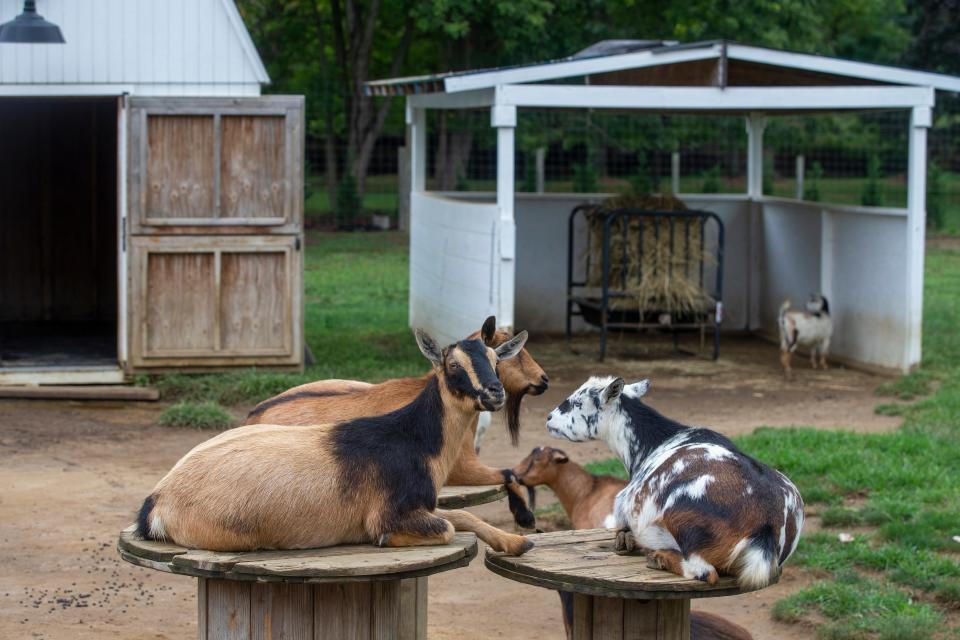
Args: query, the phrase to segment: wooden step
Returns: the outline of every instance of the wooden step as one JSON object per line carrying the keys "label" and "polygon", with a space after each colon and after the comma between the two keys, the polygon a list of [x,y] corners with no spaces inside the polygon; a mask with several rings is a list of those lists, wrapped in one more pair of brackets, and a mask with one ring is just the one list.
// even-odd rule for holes
{"label": "wooden step", "polygon": [[144,387],[128,385],[50,385],[48,386],[0,386],[0,398],[17,399],[51,399],[96,400],[147,401],[157,401],[160,396],[159,390],[152,387]]}

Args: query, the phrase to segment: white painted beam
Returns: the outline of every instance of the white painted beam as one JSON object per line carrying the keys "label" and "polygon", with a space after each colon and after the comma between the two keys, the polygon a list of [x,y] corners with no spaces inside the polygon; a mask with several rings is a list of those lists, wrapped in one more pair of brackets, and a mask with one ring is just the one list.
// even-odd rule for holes
{"label": "white painted beam", "polygon": [[747,192],[750,199],[749,260],[748,270],[748,329],[757,330],[761,328],[761,315],[760,310],[762,282],[764,233],[763,228],[763,151],[763,136],[766,124],[766,116],[761,113],[753,113],[745,120],[748,137],[747,180]]}
{"label": "white painted beam", "polygon": [[926,87],[773,87],[766,88],[668,87],[542,85],[505,85],[497,88],[496,97],[497,104],[510,104],[520,107],[563,108],[581,108],[671,111],[734,111],[738,112],[765,111],[850,110],[908,108],[919,106],[933,107],[934,89]]}
{"label": "white painted beam", "polygon": [[925,209],[927,157],[927,129],[932,125],[932,116],[930,107],[919,107],[912,110],[908,142],[907,208],[908,214],[906,241],[906,255],[907,265],[905,303],[906,342],[902,367],[905,371],[920,364],[922,353],[922,318],[926,213]]}
{"label": "white painted beam", "polygon": [[497,132],[497,204],[499,215],[497,223],[497,253],[499,257],[497,268],[499,282],[497,320],[500,327],[513,328],[514,320],[516,226],[514,218],[515,184],[515,143],[516,107],[509,105],[495,105],[491,110],[491,126],[495,127]]}
{"label": "white painted beam", "polygon": [[491,107],[494,103],[495,89],[489,88],[454,93],[432,93],[411,95],[407,97],[408,103],[416,108],[429,109],[459,109]]}

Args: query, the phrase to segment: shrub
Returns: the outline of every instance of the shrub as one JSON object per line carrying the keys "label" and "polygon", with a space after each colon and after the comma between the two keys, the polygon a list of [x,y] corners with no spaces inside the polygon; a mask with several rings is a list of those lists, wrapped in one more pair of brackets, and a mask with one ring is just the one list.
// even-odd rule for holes
{"label": "shrub", "polygon": [[926,200],[927,228],[934,231],[942,229],[945,223],[946,204],[946,176],[939,164],[935,161],[930,161],[928,168],[928,176]]}
{"label": "shrub", "polygon": [[702,174],[703,180],[701,188],[701,193],[719,193],[721,190],[721,170],[719,165],[714,165]]}
{"label": "shrub", "polygon": [[819,185],[820,180],[823,176],[824,171],[821,163],[815,160],[811,165],[811,170],[809,174],[809,178],[804,187],[803,199],[809,201],[820,201],[821,197]]}

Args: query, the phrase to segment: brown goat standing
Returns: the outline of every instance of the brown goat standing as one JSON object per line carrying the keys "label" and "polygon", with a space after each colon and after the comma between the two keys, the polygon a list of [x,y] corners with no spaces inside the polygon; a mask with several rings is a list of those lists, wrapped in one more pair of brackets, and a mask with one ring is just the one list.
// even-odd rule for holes
{"label": "brown goat standing", "polygon": [[174,466],[144,502],[138,521],[138,531],[142,537],[172,541],[184,546],[225,551],[308,548],[372,541],[381,546],[434,545],[448,543],[456,528],[473,531],[493,548],[519,555],[533,545],[523,537],[499,531],[465,511],[435,511],[437,496],[459,452],[459,446],[480,411],[500,409],[505,400],[503,387],[495,373],[496,362],[517,356],[526,340],[525,331],[493,351],[478,340],[463,340],[442,350],[429,336],[418,330],[416,339],[422,352],[432,363],[436,374],[411,403],[389,414],[340,423],[298,427],[257,424],[230,430],[195,447]]}
{"label": "brown goat standing", "polygon": [[[571,461],[564,451],[550,447],[538,447],[513,468],[518,479],[532,490],[538,485],[546,485],[555,493],[575,529],[610,528],[614,526],[611,522],[616,494],[627,486],[627,481],[608,475],[601,476],[592,474],[580,465]],[[694,611],[690,613],[691,625],[691,640],[752,640],[751,634],[743,627],[711,613]],[[567,593],[559,592],[564,611],[564,624],[568,639],[572,634],[572,601]]]}
{"label": "brown goat standing", "polygon": [[[382,415],[406,405],[420,393],[437,374],[432,371],[424,376],[395,379],[376,384],[345,380],[327,380],[314,382],[295,387],[260,403],[250,413],[245,424],[310,425],[342,421],[367,416]],[[508,490],[509,506],[518,525],[529,528],[535,525],[534,516],[527,506],[522,490],[509,469],[496,469],[481,463],[473,445],[479,417],[477,413],[460,447],[447,479],[448,484],[473,486],[505,483]],[[524,348],[516,357],[498,364],[497,373],[507,393],[506,409],[508,427],[514,446],[518,440],[520,403],[525,394],[538,395],[546,390],[549,380],[543,370]],[[496,317],[490,316],[480,330],[466,339],[482,338],[486,346],[496,348],[511,339],[510,333],[496,330]]]}

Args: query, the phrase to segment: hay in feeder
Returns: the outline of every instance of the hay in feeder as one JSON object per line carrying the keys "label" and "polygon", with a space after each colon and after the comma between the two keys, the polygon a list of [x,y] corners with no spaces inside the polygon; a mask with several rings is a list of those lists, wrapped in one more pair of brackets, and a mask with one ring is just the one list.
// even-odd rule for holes
{"label": "hay in feeder", "polygon": [[[711,310],[714,300],[704,292],[700,283],[701,263],[706,266],[716,262],[703,239],[701,223],[698,218],[670,218],[651,216],[617,217],[610,226],[610,259],[609,290],[623,293],[627,296],[610,298],[611,309],[639,309],[639,313],[656,312],[678,315],[700,314]],[[687,211],[687,206],[670,194],[625,194],[610,198],[587,214],[589,259],[591,266],[587,286],[602,288],[603,225],[608,214],[620,208],[654,212]]]}

